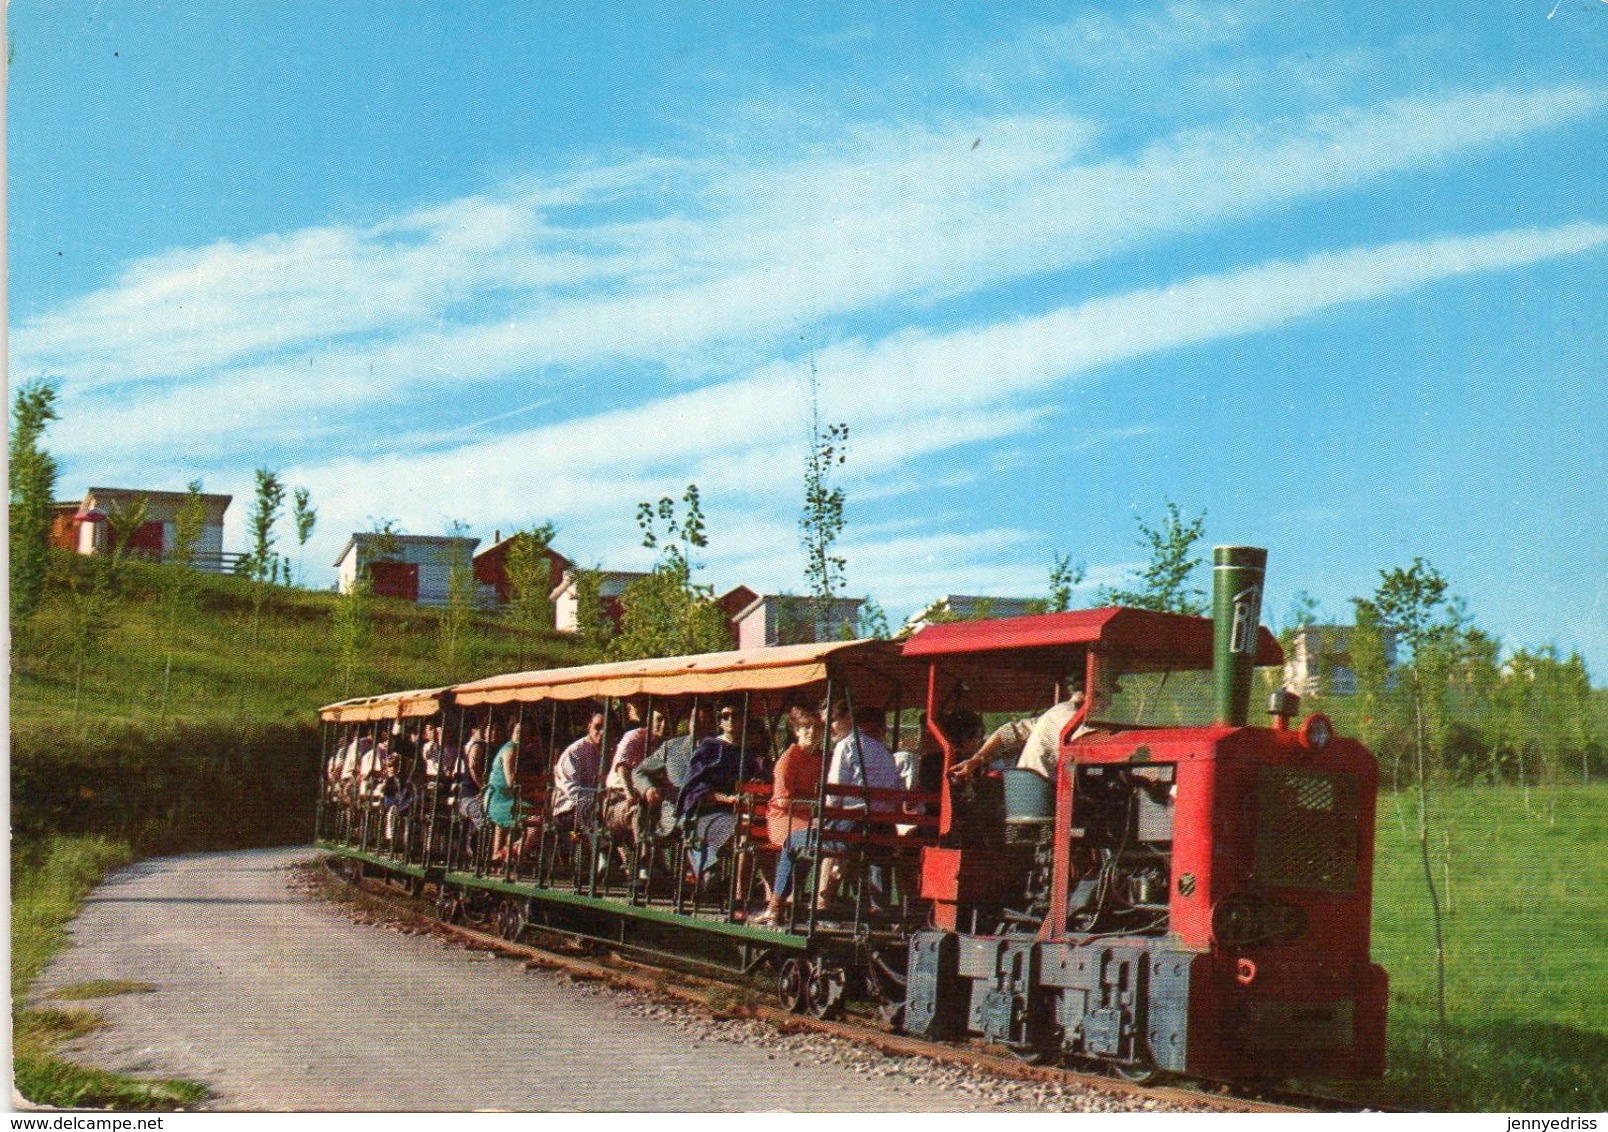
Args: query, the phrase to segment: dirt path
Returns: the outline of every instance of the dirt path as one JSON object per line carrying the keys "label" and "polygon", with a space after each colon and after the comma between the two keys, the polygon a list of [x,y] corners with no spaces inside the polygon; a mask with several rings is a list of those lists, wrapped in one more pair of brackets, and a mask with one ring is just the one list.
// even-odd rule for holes
{"label": "dirt path", "polygon": [[644,1017],[561,978],[419,936],[354,924],[337,909],[287,888],[287,869],[313,855],[306,849],[199,855],[146,861],[114,876],[91,896],[73,930],[73,942],[38,982],[36,998],[59,986],[95,979],[143,980],[159,989],[88,1002],[113,1024],[74,1047],[79,1060],[117,1070],[186,1077],[207,1084],[217,1096],[208,1107],[243,1110],[649,1110],[956,1111],[994,1108],[985,1097],[867,1076],[846,1065],[803,1063],[776,1049],[705,1040],[684,1024]]}

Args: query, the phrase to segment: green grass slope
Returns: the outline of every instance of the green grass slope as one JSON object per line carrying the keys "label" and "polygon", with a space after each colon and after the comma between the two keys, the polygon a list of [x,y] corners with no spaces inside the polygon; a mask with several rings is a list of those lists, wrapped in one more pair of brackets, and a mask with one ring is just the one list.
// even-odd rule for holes
{"label": "green grass slope", "polygon": [[[344,697],[443,684],[523,668],[543,668],[579,662],[573,644],[559,633],[519,633],[498,616],[477,616],[473,622],[474,647],[455,673],[441,659],[439,611],[389,599],[372,599],[372,632],[348,688],[344,687],[341,660],[332,632],[336,594],[270,586],[255,628],[250,584],[231,576],[200,575],[181,616],[168,618],[159,593],[167,568],[133,561],[127,565],[101,639],[87,662],[79,705],[80,723],[92,728],[118,724],[155,725],[162,717],[164,677],[167,667],[167,718],[190,723],[298,723],[310,721],[315,707]],[[84,569],[72,555],[53,559],[51,581],[42,607],[13,643],[12,732],[55,728],[72,717],[76,674],[70,639],[69,575]]]}

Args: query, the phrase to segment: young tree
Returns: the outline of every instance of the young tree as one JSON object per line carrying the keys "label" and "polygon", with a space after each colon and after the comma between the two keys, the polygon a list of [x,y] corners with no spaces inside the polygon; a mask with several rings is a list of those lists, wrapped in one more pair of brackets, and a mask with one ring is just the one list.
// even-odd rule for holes
{"label": "young tree", "polygon": [[1566,723],[1568,737],[1580,759],[1581,781],[1583,786],[1590,784],[1590,754],[1596,740],[1592,702],[1593,697],[1591,679],[1584,661],[1578,652],[1572,652],[1560,671],[1561,692],[1567,714]]}
{"label": "young tree", "polygon": [[[713,588],[694,582],[692,573],[699,567],[692,554],[708,546],[698,489],[694,483],[685,491],[679,516],[673,499],[663,496],[656,506],[646,502],[639,504],[636,518],[643,532],[643,547],[660,550],[660,557],[647,577],[632,582],[621,596],[623,610],[620,633],[609,645],[610,654],[622,660],[715,651],[730,647],[730,633],[724,614],[714,602]],[[660,536],[657,524],[664,523],[665,535]]]}
{"label": "young tree", "polygon": [[56,388],[53,382],[39,379],[19,387],[14,401],[8,456],[9,478],[10,616],[14,632],[32,616],[43,595],[47,568],[57,466],[54,458],[40,446],[45,429],[57,416],[55,409]]}
{"label": "young tree", "polygon": [[337,599],[332,612],[332,634],[338,653],[343,699],[350,697],[354,679],[372,638],[371,587],[367,574],[360,569],[349,590]]}
{"label": "young tree", "polygon": [[393,518],[370,516],[371,532],[371,556],[376,559],[384,559],[396,556],[400,551],[399,537],[406,532]]}
{"label": "young tree", "polygon": [[255,469],[256,490],[254,504],[247,521],[253,548],[247,560],[247,573],[253,580],[265,584],[272,582],[277,571],[277,563],[274,550],[276,539],[274,529],[281,515],[284,501],[284,487],[277,474],[265,468]]}
{"label": "young tree", "polygon": [[1565,660],[1554,643],[1534,650],[1518,650],[1509,662],[1510,703],[1515,713],[1514,742],[1527,804],[1529,781],[1522,772],[1527,761],[1534,769],[1535,784],[1542,787],[1549,822],[1555,821],[1556,791],[1578,756],[1582,782],[1589,781],[1589,754],[1593,739],[1590,680],[1583,661],[1576,653]]}
{"label": "young tree", "polygon": [[573,583],[577,601],[576,636],[584,655],[599,661],[609,653],[616,635],[616,626],[605,607],[602,595],[602,575],[599,569],[576,569]]}
{"label": "young tree", "polygon": [[784,592],[773,596],[775,644],[789,645],[815,642],[818,624],[816,617],[816,605],[812,598]]}
{"label": "young tree", "polygon": [[[1389,656],[1385,632],[1377,606],[1372,601],[1354,598],[1354,626],[1351,636],[1351,656],[1361,708],[1360,719],[1361,738],[1366,745],[1377,751],[1383,728],[1389,682]],[[1394,789],[1400,789],[1399,761],[1395,769]]]}
{"label": "young tree", "polygon": [[167,719],[174,652],[182,612],[194,587],[196,571],[193,560],[203,532],[206,515],[200,480],[193,480],[187,485],[186,496],[175,517],[173,551],[170,563],[161,578],[165,628],[165,654],[159,718],[164,724]]}
{"label": "young tree", "polygon": [[1327,694],[1329,670],[1332,662],[1330,652],[1335,640],[1328,634],[1320,634],[1318,627],[1318,601],[1304,590],[1295,593],[1283,630],[1278,636],[1287,658],[1295,658],[1298,642],[1304,635],[1307,668],[1305,694],[1317,699]]}
{"label": "young tree", "polygon": [[1470,625],[1465,631],[1463,640],[1465,673],[1462,714],[1473,721],[1473,729],[1480,742],[1478,750],[1468,751],[1468,760],[1455,768],[1461,778],[1474,782],[1483,777],[1493,785],[1501,781],[1500,756],[1504,726],[1500,704],[1501,677],[1499,668],[1500,642],[1496,637]]}
{"label": "young tree", "polygon": [[861,638],[885,640],[890,638],[889,624],[886,614],[880,605],[874,598],[867,596],[861,605],[858,614],[857,635]]}
{"label": "young tree", "polygon": [[284,488],[277,474],[265,468],[259,468],[255,470],[256,488],[255,500],[247,521],[253,548],[243,565],[247,575],[254,583],[250,588],[252,611],[251,643],[255,647],[259,641],[263,607],[267,598],[267,587],[275,581],[279,562],[274,549],[276,539],[274,529],[282,510],[284,499]]}
{"label": "young tree", "polygon": [[1431,856],[1430,804],[1430,765],[1431,731],[1444,716],[1445,677],[1455,659],[1463,618],[1459,605],[1448,598],[1448,582],[1422,558],[1415,558],[1409,568],[1381,571],[1382,580],[1371,599],[1383,628],[1394,632],[1410,654],[1405,664],[1413,725],[1414,776],[1418,806],[1418,828],[1420,855],[1434,926],[1437,988],[1438,1049],[1444,1057],[1447,1026],[1445,987],[1445,950],[1441,903]]}
{"label": "young tree", "polygon": [[1186,522],[1177,504],[1166,500],[1167,514],[1158,528],[1152,528],[1142,518],[1135,516],[1142,534],[1138,544],[1149,551],[1150,562],[1133,580],[1135,589],[1101,589],[1101,600],[1106,604],[1201,616],[1207,612],[1206,591],[1189,585],[1190,577],[1204,558],[1191,556],[1193,546],[1204,534],[1205,512]]}
{"label": "young tree", "polygon": [[111,568],[114,575],[120,571],[126,557],[128,544],[136,533],[145,525],[149,510],[149,502],[147,496],[141,495],[128,504],[112,503],[107,506],[107,520],[112,538]]}
{"label": "young tree", "polygon": [[525,667],[528,642],[542,632],[554,628],[554,613],[550,595],[552,587],[549,553],[552,541],[557,532],[553,522],[545,522],[515,533],[509,541],[505,567],[509,590],[509,600],[506,612],[509,622],[520,630],[519,645],[520,666]]}
{"label": "young tree", "polygon": [[1049,576],[1049,591],[1045,612],[1063,612],[1070,609],[1072,592],[1085,579],[1087,567],[1085,562],[1072,563],[1070,554],[1055,553]]}
{"label": "young tree", "polygon": [[1287,616],[1287,630],[1296,631],[1316,625],[1320,618],[1320,604],[1309,592],[1302,590],[1296,592],[1292,599],[1290,610]]}
{"label": "young tree", "polygon": [[298,545],[298,573],[302,585],[305,586],[305,547],[314,529],[317,518],[317,511],[312,503],[310,491],[307,487],[301,486],[294,489],[292,514]]}
{"label": "young tree", "polygon": [[[440,657],[450,683],[456,683],[471,664],[477,649],[473,623],[475,584],[472,567],[463,557],[454,553],[448,572],[448,599],[438,622]],[[455,520],[449,523],[447,534],[451,537],[463,537],[468,525]]]}
{"label": "young tree", "polygon": [[74,674],[71,725],[75,732],[80,724],[83,686],[89,663],[112,628],[116,605],[114,565],[108,560],[90,556],[68,573],[68,615],[66,625],[66,643]]}
{"label": "young tree", "polygon": [[835,600],[843,591],[846,560],[834,549],[845,522],[845,495],[842,488],[831,483],[834,468],[840,468],[846,463],[849,428],[847,423],[822,424],[818,373],[812,351],[807,388],[806,423],[809,447],[805,465],[805,490],[799,522],[800,545],[804,556],[804,571],[809,598],[809,616],[814,634],[831,625],[835,618]]}
{"label": "young tree", "polygon": [[142,495],[127,506],[108,506],[108,522],[112,529],[111,553],[79,559],[68,573],[69,597],[66,636],[74,671],[72,722],[75,729],[80,719],[84,679],[91,659],[115,626],[127,557],[127,545],[131,537],[145,522],[148,512],[148,500]]}
{"label": "young tree", "polygon": [[831,486],[830,479],[833,468],[842,466],[846,461],[849,430],[845,422],[820,427],[817,410],[812,402],[811,427],[811,448],[806,461],[804,502],[799,522],[801,547],[805,557],[805,577],[809,591],[814,623],[825,626],[830,623],[835,611],[835,602],[844,588],[845,558],[833,550],[844,525],[845,494],[841,486]]}

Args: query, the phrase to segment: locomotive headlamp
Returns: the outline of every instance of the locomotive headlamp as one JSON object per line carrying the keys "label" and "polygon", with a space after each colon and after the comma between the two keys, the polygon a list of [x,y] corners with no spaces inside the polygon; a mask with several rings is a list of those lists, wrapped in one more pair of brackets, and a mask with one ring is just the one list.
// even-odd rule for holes
{"label": "locomotive headlamp", "polygon": [[1334,731],[1332,721],[1325,715],[1317,713],[1308,717],[1303,723],[1299,732],[1299,741],[1304,749],[1314,752],[1322,751],[1333,738]]}

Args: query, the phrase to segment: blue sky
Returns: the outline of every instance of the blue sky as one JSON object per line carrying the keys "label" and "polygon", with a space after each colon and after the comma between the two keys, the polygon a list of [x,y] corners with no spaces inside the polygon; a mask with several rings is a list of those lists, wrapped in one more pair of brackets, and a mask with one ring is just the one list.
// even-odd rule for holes
{"label": "blue sky", "polygon": [[1608,2],[1235,4],[905,5],[879,14],[865,5],[20,3],[9,9],[9,358],[11,381],[57,376],[62,496],[100,485],[234,492],[228,546],[241,549],[254,466],[312,488],[321,518],[305,559],[317,584],[348,534],[384,517],[426,535],[460,519],[479,537],[552,518],[561,550],[588,564],[641,569],[633,505],[699,483],[709,517],[708,583],[803,590],[797,531],[811,366],[825,419],[849,423],[847,584],[900,616],[941,593],[1042,594],[1055,552],[1089,563],[1084,599],[1138,565],[1136,514],[1155,521],[1168,498],[1206,519],[1208,541],[1270,547],[1268,619],[1277,625],[1298,589],[1338,616],[1388,568],[1425,556],[1509,644],[1579,647],[1600,684],[1608,672],[1608,537],[1604,302],[1608,241]]}

